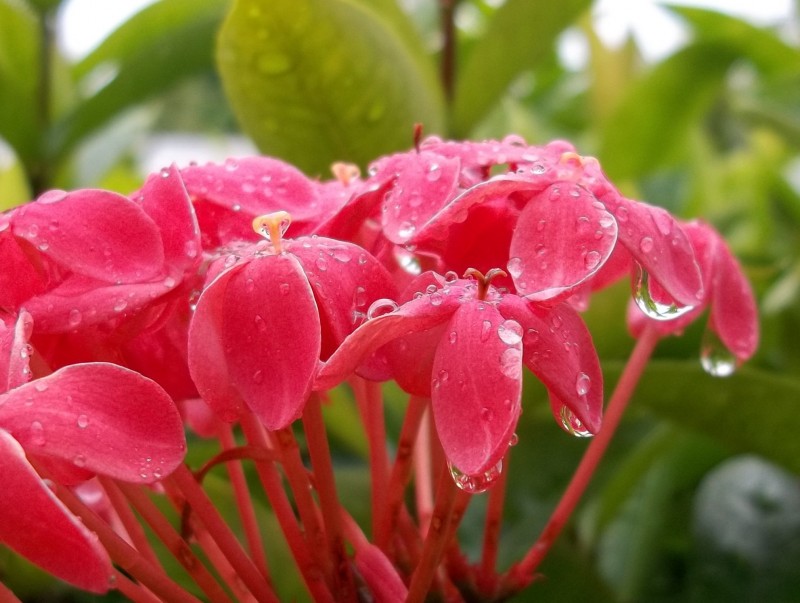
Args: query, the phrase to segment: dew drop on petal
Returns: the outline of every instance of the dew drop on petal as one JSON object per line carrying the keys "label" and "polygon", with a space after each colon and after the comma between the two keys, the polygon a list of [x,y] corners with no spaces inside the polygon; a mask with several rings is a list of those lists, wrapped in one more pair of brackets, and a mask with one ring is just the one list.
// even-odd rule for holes
{"label": "dew drop on petal", "polygon": [[411,221],[405,221],[400,224],[397,234],[399,238],[403,241],[410,239],[415,233],[416,227]]}
{"label": "dew drop on petal", "polygon": [[114,305],[113,308],[115,312],[122,312],[127,306],[127,301],[123,299],[119,299]]}
{"label": "dew drop on petal", "polygon": [[77,467],[81,468],[85,466],[87,461],[86,457],[84,455],[78,454],[73,459],[73,464]]}
{"label": "dew drop on petal", "polygon": [[640,250],[644,253],[649,253],[653,250],[654,246],[654,242],[652,238],[648,236],[644,236],[640,241]]}
{"label": "dew drop on petal", "polygon": [[266,332],[268,327],[265,321],[262,316],[256,315],[254,318],[254,323],[259,332]]}
{"label": "dew drop on petal", "polygon": [[512,279],[520,277],[523,271],[523,262],[521,258],[517,257],[513,257],[508,260],[507,266],[508,272]]}
{"label": "dew drop on petal", "polygon": [[567,406],[562,406],[560,412],[560,420],[562,428],[569,434],[579,438],[592,437],[593,434],[587,430],[583,424],[573,413]]}
{"label": "dew drop on petal", "polygon": [[362,307],[366,305],[367,298],[365,288],[361,286],[357,286],[354,295],[353,302],[356,307]]}
{"label": "dew drop on petal", "polygon": [[663,321],[675,319],[692,310],[694,306],[678,306],[674,301],[666,302],[656,300],[652,294],[650,288],[650,279],[649,274],[641,265],[637,265],[637,277],[634,283],[633,290],[634,301],[641,311],[650,318],[656,320]]}
{"label": "dew drop on petal", "polygon": [[456,272],[452,271],[448,271],[445,275],[445,282],[448,283],[452,283],[458,280],[458,276]]}
{"label": "dew drop on petal", "polygon": [[580,396],[585,396],[589,391],[591,387],[591,379],[586,373],[580,372],[576,379],[576,393]]}
{"label": "dew drop on petal", "polygon": [[438,291],[433,293],[432,293],[429,298],[431,305],[436,306],[438,306],[442,304],[443,300],[443,296]]}
{"label": "dew drop on petal", "polygon": [[521,326],[517,321],[510,319],[503,321],[498,327],[497,333],[502,342],[508,345],[514,345],[519,344],[522,340],[523,334],[523,330]]}
{"label": "dew drop on petal", "polygon": [[76,423],[79,429],[84,429],[87,427],[89,423],[89,419],[87,415],[83,414],[82,414],[78,416]]}
{"label": "dew drop on petal", "polygon": [[725,345],[714,331],[707,327],[702,336],[700,358],[702,367],[707,374],[716,377],[727,377],[732,375],[737,368],[738,364],[737,358]]}
{"label": "dew drop on petal", "polygon": [[487,320],[483,320],[482,323],[480,339],[482,343],[483,342],[487,341],[492,329],[492,325],[491,321]]}
{"label": "dew drop on petal", "polygon": [[39,381],[35,383],[34,387],[37,392],[45,392],[48,388],[47,384],[44,383]]}
{"label": "dew drop on petal", "polygon": [[524,340],[524,345],[534,345],[540,340],[540,336],[538,330],[532,328],[528,328],[525,333]]}
{"label": "dew drop on petal", "polygon": [[451,344],[455,344],[457,343],[458,335],[456,331],[451,331],[448,336],[448,339]]}
{"label": "dew drop on petal", "polygon": [[597,267],[600,262],[602,256],[598,251],[592,250],[587,253],[584,259],[584,263],[587,270],[592,270]]}
{"label": "dew drop on petal", "polygon": [[501,372],[510,379],[520,379],[522,372],[522,355],[520,350],[514,347],[510,347],[503,351],[500,355],[499,359]]}
{"label": "dew drop on petal", "polygon": [[448,461],[448,468],[456,486],[460,489],[470,494],[478,494],[486,491],[502,476],[503,464],[501,460],[493,467],[482,473],[475,475],[468,475],[464,473],[453,464]]}
{"label": "dew drop on petal", "polygon": [[616,217],[619,222],[626,222],[628,219],[628,209],[624,206],[619,206],[616,211]]}
{"label": "dew drop on petal", "polygon": [[163,283],[166,288],[172,288],[176,285],[176,281],[173,277],[169,276],[168,277],[167,276],[163,282]]}
{"label": "dew drop on petal", "polygon": [[519,437],[517,433],[513,433],[509,441],[508,445],[511,447],[516,446],[519,442]]}
{"label": "dew drop on petal", "polygon": [[438,287],[434,284],[431,284],[426,287],[426,291],[424,291],[428,294],[431,294],[437,291]]}
{"label": "dew drop on petal", "polygon": [[82,320],[82,316],[81,312],[77,308],[73,308],[69,313],[68,318],[69,325],[72,327],[76,327],[80,324]]}
{"label": "dew drop on petal", "polygon": [[316,259],[315,264],[318,270],[322,271],[323,272],[327,271],[327,260],[323,257],[321,256]]}
{"label": "dew drop on petal", "polygon": [[30,431],[32,443],[37,446],[41,446],[45,445],[46,441],[44,432],[44,428],[41,422],[37,421],[33,421],[30,427]]}
{"label": "dew drop on petal", "polygon": [[449,374],[447,370],[443,369],[441,369],[438,374],[438,378],[440,382],[444,383],[445,381],[446,383],[449,378]]}
{"label": "dew drop on petal", "polygon": [[373,319],[396,311],[399,306],[395,301],[387,298],[382,298],[374,301],[370,306],[367,312],[367,319]]}

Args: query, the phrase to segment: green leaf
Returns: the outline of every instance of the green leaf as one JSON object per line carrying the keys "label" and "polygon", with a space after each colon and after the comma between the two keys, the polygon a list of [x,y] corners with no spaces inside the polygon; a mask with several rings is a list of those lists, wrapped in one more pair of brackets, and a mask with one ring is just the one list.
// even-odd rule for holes
{"label": "green leaf", "polygon": [[557,36],[587,8],[592,4],[589,0],[565,0],[561,2],[550,2],[526,0],[508,0],[495,13],[486,32],[473,46],[461,69],[457,72],[452,119],[452,128],[456,136],[466,136],[476,124],[486,116],[493,106],[504,94],[513,80],[525,70],[533,68],[545,57],[552,48]]}
{"label": "green leaf", "polygon": [[38,116],[39,103],[37,101],[39,65],[39,30],[37,17],[23,3],[12,0],[0,0],[0,138],[4,138],[14,150],[23,164],[28,164],[38,155],[41,126]]}
{"label": "green leaf", "polygon": [[127,21],[75,68],[74,73],[84,88],[91,87],[92,81],[110,77],[108,82],[65,117],[56,129],[54,146],[61,157],[84,138],[106,124],[126,109],[157,95],[170,88],[186,77],[213,70],[213,50],[214,37],[228,4],[227,0],[164,0],[148,7]]}
{"label": "green leaf", "polygon": [[[759,454],[795,472],[800,472],[800,439],[795,436],[800,430],[800,381],[745,367],[732,376],[724,379],[710,377],[703,372],[698,363],[662,361],[651,361],[635,392],[633,403],[647,408],[660,416],[686,428],[714,438],[732,450]],[[607,383],[614,383],[619,374],[619,363],[606,363]]]}
{"label": "green leaf", "polygon": [[345,0],[272,0],[267,11],[257,0],[237,0],[220,33],[217,58],[225,89],[242,126],[263,152],[279,156],[313,174],[327,173],[330,164],[337,160],[351,161],[363,165],[380,154],[410,147],[414,123],[423,123],[427,132],[441,131],[442,105],[439,91],[431,86],[412,55],[395,32],[361,4]]}
{"label": "green leaf", "polygon": [[666,163],[685,143],[692,129],[719,95],[729,68],[738,56],[732,49],[712,43],[700,42],[685,48],[654,67],[645,77],[629,87],[624,97],[604,124],[598,155],[611,179],[635,177],[652,170],[655,166]]}

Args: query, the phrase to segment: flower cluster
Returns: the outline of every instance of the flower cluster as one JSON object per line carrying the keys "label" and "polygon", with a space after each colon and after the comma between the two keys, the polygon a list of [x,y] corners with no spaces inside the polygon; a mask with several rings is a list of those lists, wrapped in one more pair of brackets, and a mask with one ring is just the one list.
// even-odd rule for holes
{"label": "flower cluster", "polygon": [[[718,235],[704,223],[682,224],[663,209],[624,197],[606,178],[596,160],[559,141],[540,147],[510,136],[502,141],[456,142],[427,138],[410,151],[378,159],[363,178],[356,166],[336,164],[330,181],[313,180],[280,160],[258,157],[161,170],[129,197],[101,190],[52,191],[0,217],[0,378],[0,456],[6,483],[0,501],[0,540],[55,575],[91,591],[137,586],[111,566],[125,567],[120,552],[75,518],[80,508],[93,506],[77,485],[95,484],[99,496],[116,502],[97,512],[135,551],[149,559],[120,503],[116,483],[158,483],[178,508],[205,509],[184,475],[184,425],[202,437],[219,437],[229,455],[256,459],[262,481],[309,591],[317,598],[352,599],[362,586],[389,601],[429,589],[440,553],[429,543],[439,503],[412,518],[402,502],[413,447],[419,473],[441,470],[468,494],[487,490],[498,480],[521,413],[523,366],[546,385],[555,421],[570,434],[587,437],[601,430],[604,381],[591,336],[580,316],[592,293],[630,276],[637,310],[629,312],[632,332],[676,333],[710,306],[710,330],[737,364],[753,354],[758,338],[755,304],[742,271]],[[339,384],[348,383],[357,396],[372,447],[374,545],[336,507],[317,416],[319,400]],[[392,379],[412,396],[395,463],[389,463],[373,384]],[[315,478],[313,482],[297,459],[291,425],[302,417]],[[264,587],[236,554],[220,546],[252,594]],[[414,444],[429,407],[438,441]],[[155,592],[170,592],[159,572],[141,575],[129,574]],[[283,495],[275,465],[282,465],[297,505],[299,521]],[[239,425],[248,445],[239,448],[230,426]],[[728,372],[716,349],[711,372]],[[215,589],[199,574],[196,580],[213,601]],[[357,553],[348,562],[341,540],[349,541]],[[195,533],[213,533],[212,520],[204,528],[191,522]],[[441,539],[452,538],[454,528],[439,528]],[[318,490],[318,500],[308,494],[309,484]]]}

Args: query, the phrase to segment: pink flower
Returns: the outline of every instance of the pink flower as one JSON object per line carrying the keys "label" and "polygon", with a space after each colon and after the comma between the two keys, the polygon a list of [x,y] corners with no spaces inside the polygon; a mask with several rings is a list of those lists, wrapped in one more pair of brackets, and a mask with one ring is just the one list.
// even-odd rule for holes
{"label": "pink flower", "polygon": [[602,410],[602,376],[592,340],[579,316],[564,303],[548,308],[499,290],[488,283],[497,272],[472,280],[457,279],[454,272],[445,277],[430,273],[423,274],[402,297],[404,303],[396,308],[383,304],[390,312],[371,318],[348,337],[319,371],[314,389],[329,389],[348,377],[367,356],[378,351],[386,357],[397,383],[412,394],[431,397],[437,431],[449,461],[461,472],[469,476],[488,473],[502,458],[511,442],[520,412],[523,363],[547,385],[556,417],[568,430],[585,435],[599,430]]}
{"label": "pink flower", "polygon": [[279,212],[258,220],[257,227],[267,229],[271,240],[241,248],[237,254],[227,254],[209,269],[210,282],[200,297],[189,329],[189,369],[200,394],[223,419],[233,422],[246,407],[257,415],[270,430],[281,429],[300,416],[311,386],[320,357],[326,358],[361,320],[370,302],[377,298],[393,294],[394,288],[387,272],[373,257],[356,245],[316,236],[287,240],[281,238],[288,223],[288,213]]}
{"label": "pink flower", "polygon": [[[633,333],[638,336],[647,324],[664,335],[679,333],[695,320],[706,308],[710,309],[707,330],[703,344],[703,364],[707,371],[716,376],[727,376],[740,364],[752,357],[758,345],[759,333],[757,307],[751,287],[738,262],[720,235],[710,226],[700,221],[693,221],[682,225],[694,249],[702,273],[704,294],[692,310],[671,321],[654,321],[638,310],[630,309],[628,315],[629,324]],[[651,292],[652,303],[666,305],[674,303],[668,294],[655,287]]]}
{"label": "pink flower", "polygon": [[42,467],[59,480],[73,481],[98,473],[125,481],[150,483],[168,475],[183,459],[185,446],[182,423],[173,401],[153,382],[125,368],[103,363],[73,365],[31,382],[29,362],[32,351],[28,342],[32,326],[31,317],[23,312],[13,326],[0,321],[0,375],[5,393],[0,394],[0,473],[4,482],[0,494],[0,541],[53,574],[82,588],[96,592],[107,591],[112,570],[108,556],[91,533],[54,496],[34,467]]}

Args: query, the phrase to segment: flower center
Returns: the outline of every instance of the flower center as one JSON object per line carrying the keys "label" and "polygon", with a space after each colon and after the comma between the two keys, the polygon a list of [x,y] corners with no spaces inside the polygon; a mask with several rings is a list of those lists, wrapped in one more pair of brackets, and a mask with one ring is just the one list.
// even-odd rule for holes
{"label": "flower center", "polygon": [[476,269],[474,268],[468,268],[464,274],[464,278],[474,278],[478,283],[477,299],[484,301],[488,291],[488,287],[493,279],[499,276],[506,277],[507,273],[501,269],[497,268],[490,269],[485,275]]}
{"label": "flower center", "polygon": [[282,238],[291,223],[291,215],[285,211],[278,211],[254,218],[252,225],[255,232],[263,236],[266,240],[271,242],[274,250],[275,254],[281,254],[283,250],[282,245]]}

